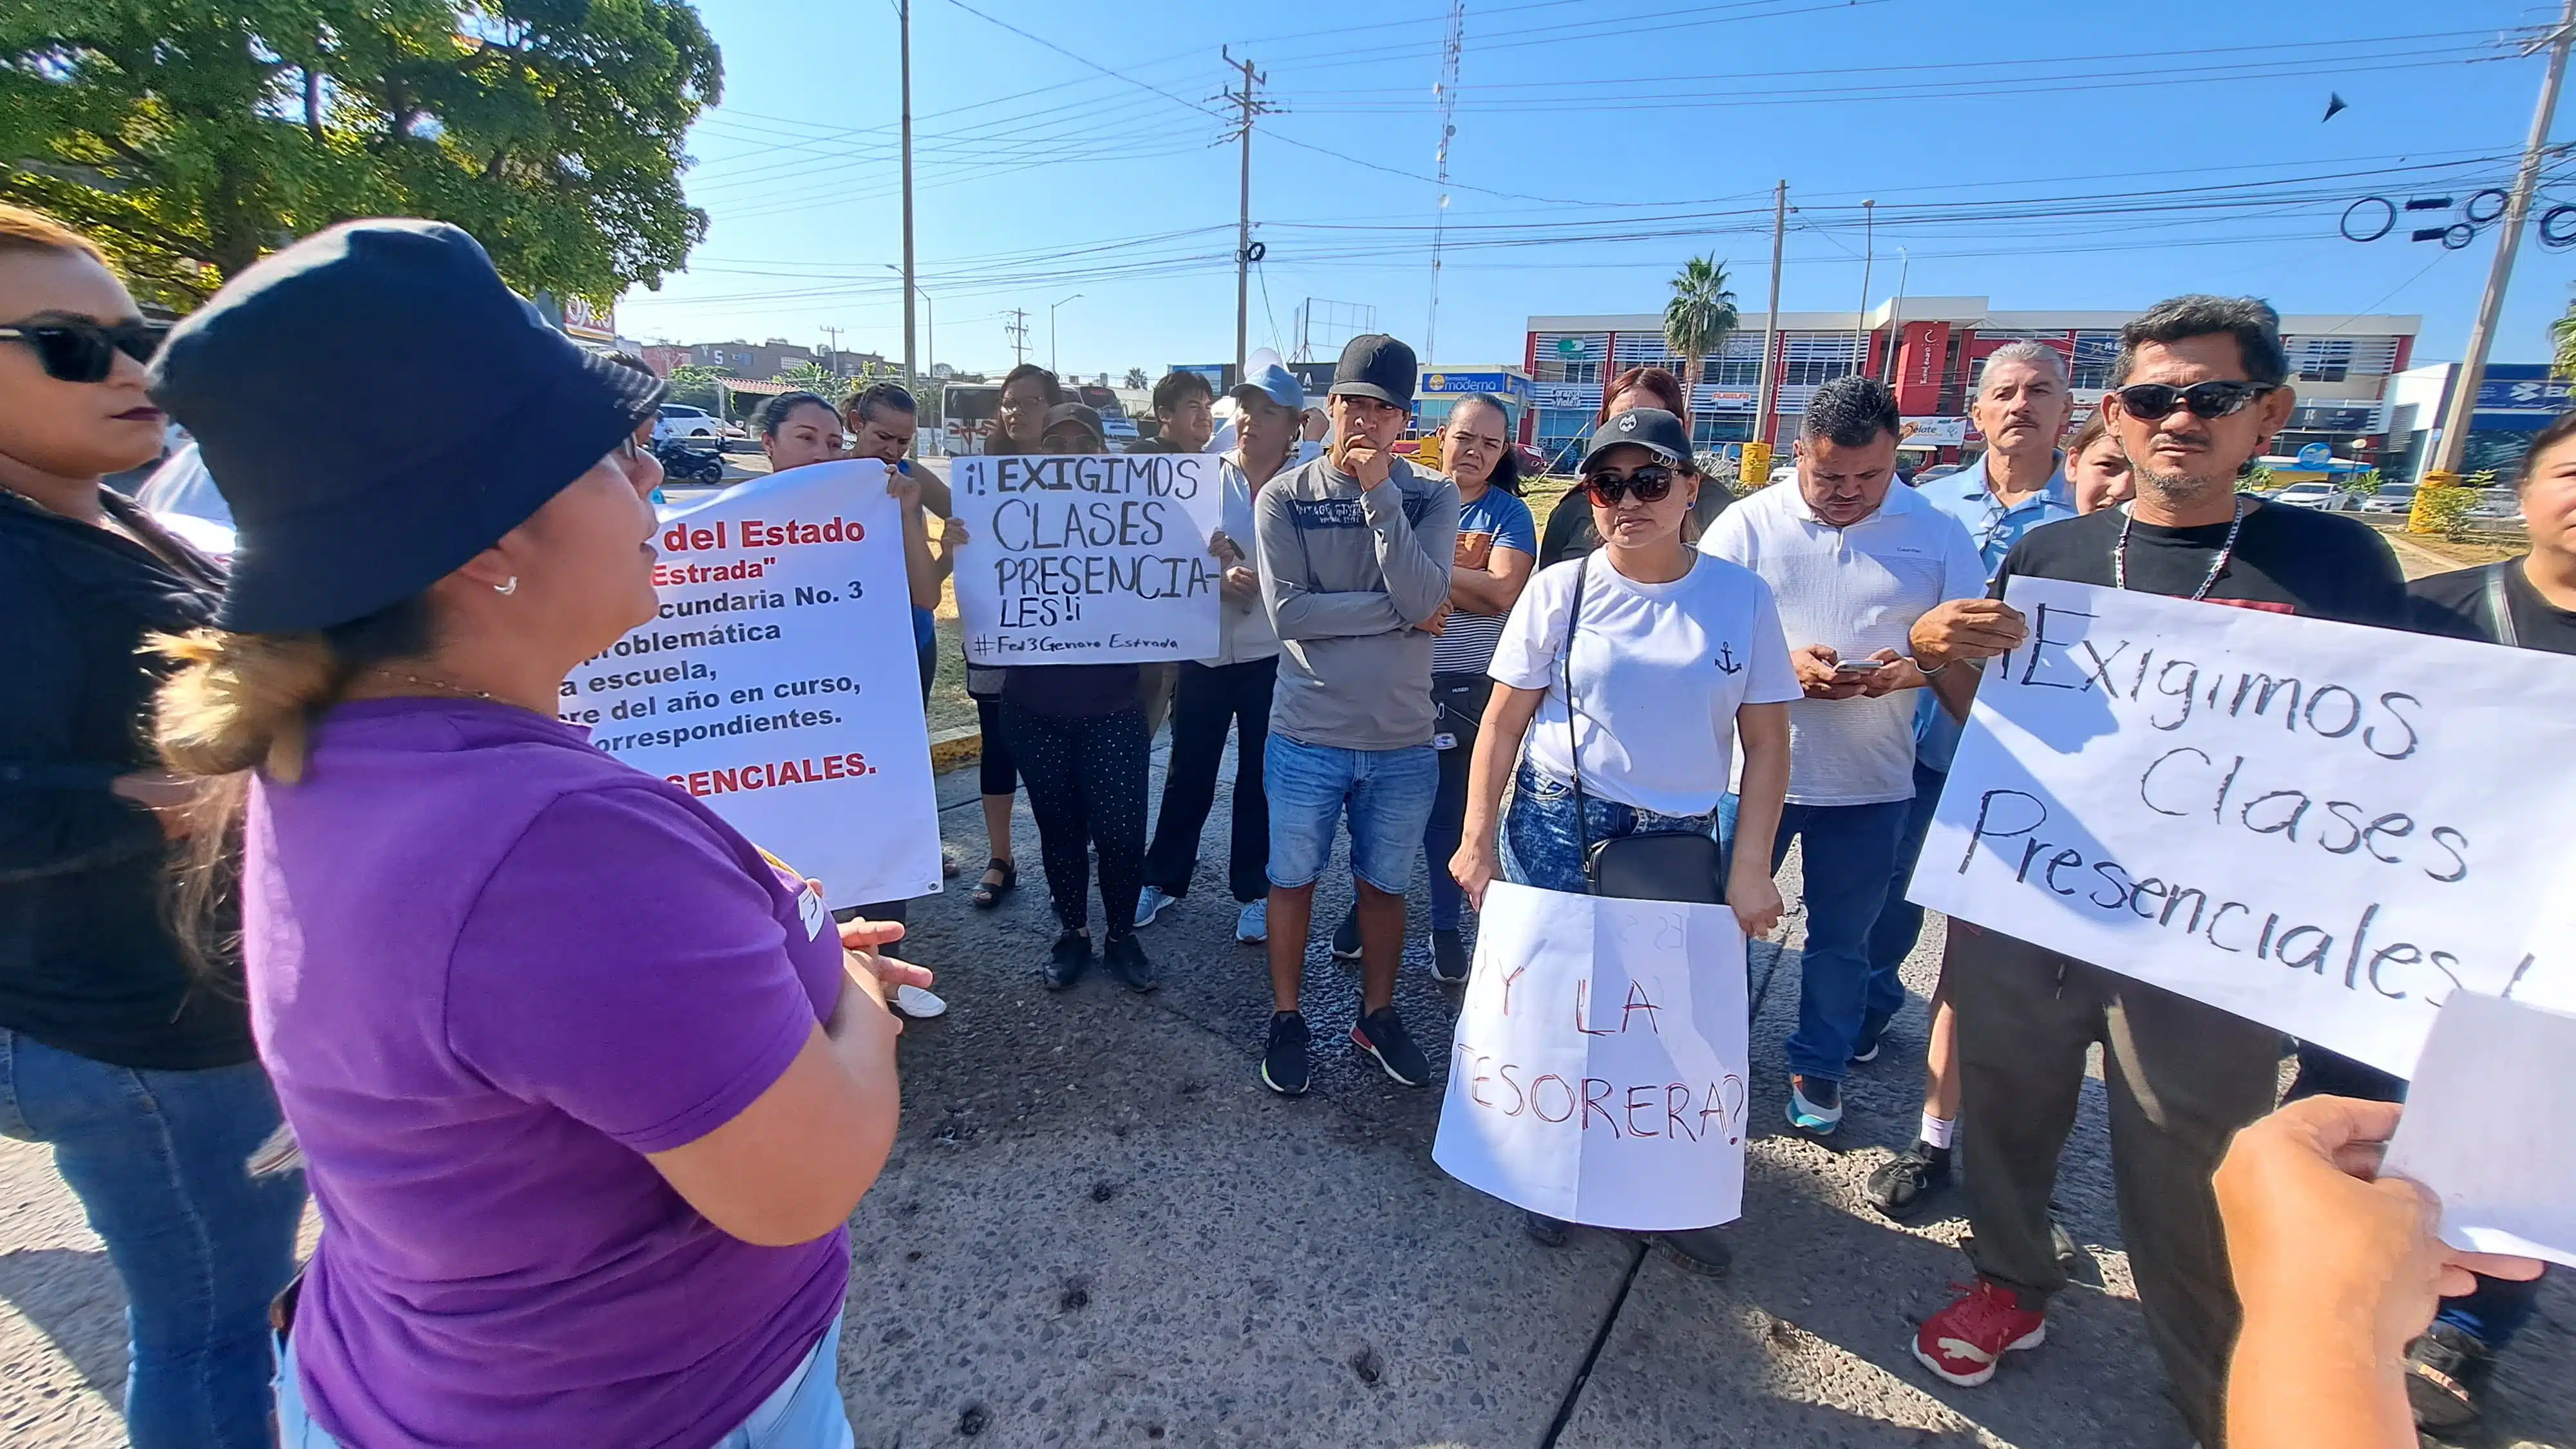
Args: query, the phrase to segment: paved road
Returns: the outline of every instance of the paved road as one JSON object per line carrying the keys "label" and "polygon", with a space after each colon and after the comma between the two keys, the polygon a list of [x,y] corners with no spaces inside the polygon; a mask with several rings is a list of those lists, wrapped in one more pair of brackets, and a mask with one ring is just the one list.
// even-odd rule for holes
{"label": "paved road", "polygon": [[[908,1029],[904,1128],[887,1172],[859,1209],[842,1380],[863,1446],[1143,1444],[1612,1449],[1953,1444],[2178,1449],[2188,1441],[2160,1395],[2112,1209],[2100,1084],[2091,1082],[2059,1197],[2090,1262],[2052,1320],[2050,1342],[1981,1391],[1939,1386],[1905,1352],[1910,1325],[1966,1273],[1954,1216],[1903,1228],[1879,1220],[1858,1198],[1867,1170],[1912,1134],[1924,1022],[1919,998],[1898,1021],[1891,1051],[1853,1080],[1843,1151],[1829,1151],[1779,1131],[1800,924],[1784,950],[1756,947],[1756,983],[1780,963],[1756,1025],[1756,1126],[1736,1273],[1721,1282],[1694,1278],[1619,1238],[1583,1230],[1557,1251],[1527,1242],[1511,1209],[1451,1182],[1427,1160],[1439,1096],[1401,1088],[1326,1046],[1308,1099],[1275,1099],[1254,1078],[1268,1000],[1259,952],[1232,942],[1220,860],[1204,861],[1193,897],[1145,933],[1169,984],[1142,999],[1097,976],[1059,997],[1039,988],[1035,966],[1052,935],[1025,814],[1015,844],[1031,873],[999,911],[974,913],[959,891],[919,906],[914,954],[940,971],[952,1014]],[[116,1445],[121,1297],[112,1273],[41,1149],[0,1143],[0,1443],[37,1449]],[[2576,1446],[2576,1295],[2560,1284],[2502,1375],[2497,1444]],[[1454,1006],[1415,947],[1399,1001],[1438,1060]],[[1318,948],[1310,954],[1310,1016],[1324,1042],[1348,1025],[1357,979]],[[945,831],[961,860],[982,854],[971,771],[942,778]],[[1937,923],[1907,974],[1919,993],[1938,945]],[[1348,885],[1326,887],[1318,918],[1336,917]]]}

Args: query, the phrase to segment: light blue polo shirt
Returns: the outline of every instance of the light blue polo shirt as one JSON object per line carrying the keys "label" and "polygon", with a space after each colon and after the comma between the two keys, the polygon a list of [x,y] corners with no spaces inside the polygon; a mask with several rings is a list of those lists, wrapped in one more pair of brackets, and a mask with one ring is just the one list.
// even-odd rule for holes
{"label": "light blue polo shirt", "polygon": [[[2015,543],[2041,525],[2075,517],[2077,513],[2061,453],[2052,476],[2042,488],[2008,509],[1995,497],[1988,484],[1984,457],[1960,471],[1921,485],[1917,491],[1923,499],[1964,526],[1979,549],[1990,578]],[[1916,754],[1920,766],[1947,773],[1962,729],[1938,703],[1932,690],[1925,688],[1917,705]]]}

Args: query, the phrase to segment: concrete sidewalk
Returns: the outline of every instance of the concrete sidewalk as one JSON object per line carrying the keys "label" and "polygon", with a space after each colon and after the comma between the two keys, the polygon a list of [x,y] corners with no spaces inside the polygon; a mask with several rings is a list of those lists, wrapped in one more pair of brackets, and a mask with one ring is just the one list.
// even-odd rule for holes
{"label": "concrete sidewalk", "polygon": [[[1955,1444],[2179,1449],[2189,1440],[2163,1399],[2118,1242],[2099,1083],[2090,1083],[2058,1197],[2090,1263],[2051,1317],[2050,1340],[1980,1390],[1951,1390],[1912,1363],[1911,1325],[1966,1277],[1955,1194],[1911,1230],[1884,1222],[1858,1196],[1868,1171],[1914,1132],[1925,1021],[1919,998],[1899,1019],[1881,1063],[1854,1075],[1840,1152],[1785,1135],[1781,1043],[1795,1019],[1797,917],[1786,950],[1756,946],[1755,985],[1777,964],[1756,1023],[1750,1173],[1733,1275],[1698,1279],[1621,1237],[1581,1230],[1556,1251],[1529,1242],[1514,1209],[1453,1183],[1428,1160],[1440,1089],[1402,1089],[1340,1047],[1357,999],[1357,973],[1311,949],[1307,1011],[1317,1039],[1314,1091],[1296,1102],[1269,1095],[1254,1075],[1269,1005],[1262,952],[1233,942],[1218,825],[1190,898],[1142,934],[1167,984],[1142,998],[1098,974],[1059,996],[1040,987],[1036,967],[1055,932],[1025,811],[1018,820],[1022,887],[993,913],[973,912],[964,896],[985,853],[971,770],[941,777],[944,831],[965,871],[952,893],[917,905],[909,954],[938,971],[950,1015],[906,1028],[904,1126],[892,1162],[859,1211],[842,1374],[860,1446],[1122,1444],[1610,1449]],[[6,1143],[0,1167],[0,1444],[47,1449],[120,1444],[121,1294],[42,1150]],[[2495,1399],[2498,1431],[2467,1443],[2576,1446],[2576,1296],[2562,1278],[2505,1368]],[[1415,932],[1398,1002],[1435,1061],[1443,1061],[1455,996],[1430,982],[1418,881]],[[1320,932],[1348,905],[1348,875],[1337,862],[1316,908]],[[1907,974],[1919,994],[1940,946],[1937,920]]]}

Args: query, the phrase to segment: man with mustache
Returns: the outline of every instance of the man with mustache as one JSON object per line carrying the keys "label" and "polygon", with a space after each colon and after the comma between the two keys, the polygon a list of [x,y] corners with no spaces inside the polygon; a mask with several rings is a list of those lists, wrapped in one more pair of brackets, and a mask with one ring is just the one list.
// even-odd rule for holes
{"label": "man with mustache", "polygon": [[[1802,417],[1795,445],[1797,486],[1759,490],[1719,516],[1701,542],[1702,551],[1750,568],[1771,586],[1805,698],[1791,703],[1791,777],[1771,861],[1776,871],[1791,838],[1803,838],[1803,892],[1808,914],[1797,1029],[1784,1048],[1792,1071],[1788,1115],[1793,1127],[1818,1139],[1834,1133],[1842,1117],[1841,1085],[1870,1022],[1883,1023],[1906,999],[1893,965],[1875,970],[1867,946],[1887,893],[1914,793],[1916,691],[1931,683],[1965,710],[1967,675],[1935,681],[1903,654],[1916,622],[1949,601],[1980,599],[1988,572],[1967,529],[1894,477],[1901,421],[1893,392],[1873,378],[1845,375],[1818,388]],[[1731,844],[1733,811],[1721,804],[1721,828]]]}
{"label": "man with mustache", "polygon": [[[1977,1281],[1967,1295],[1920,1325],[1914,1354],[1946,1382],[1970,1387],[1991,1380],[2004,1353],[2042,1343],[2048,1299],[2068,1282],[2051,1242],[2047,1204],[2060,1149],[2074,1121],[2089,1047],[2102,1045],[2123,1233],[2147,1326],[2173,1386],[2172,1397],[2201,1445],[2222,1445],[2224,1372],[2240,1317],[2211,1179],[2234,1133],[2273,1109],[2282,1044],[2278,1030],[1989,930],[1965,938],[1951,979],[1963,1089],[1961,1142]],[[1924,621],[1913,630],[1913,655],[1923,669],[1958,675],[2020,643],[2023,621],[2001,600],[2011,577],[2025,575],[2384,627],[2403,627],[2410,609],[2397,563],[2386,542],[2351,517],[2264,503],[2235,491],[2238,475],[2287,421],[2295,402],[2275,311],[2256,299],[2192,295],[2167,300],[2124,327],[2103,416],[2130,459],[2138,488],[2130,503],[2036,530],[2011,548],[1993,582],[1991,612]]]}

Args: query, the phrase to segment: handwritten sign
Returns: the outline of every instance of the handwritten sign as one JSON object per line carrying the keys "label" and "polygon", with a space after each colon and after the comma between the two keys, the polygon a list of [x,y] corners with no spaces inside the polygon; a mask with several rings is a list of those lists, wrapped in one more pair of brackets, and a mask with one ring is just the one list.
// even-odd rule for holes
{"label": "handwritten sign", "polygon": [[2576,1056],[2576,1016],[2473,992],[2460,991],[2444,1002],[2420,1057],[2407,1104],[2381,1170],[2422,1184],[2442,1200],[2444,1240],[2462,1249],[2542,1258],[2576,1267],[2576,1206],[2565,1190],[2576,1177],[2576,1075],[2566,1068]]}
{"label": "handwritten sign", "polygon": [[1207,550],[1210,537],[1221,527],[1222,492],[1216,455],[1143,454],[1115,456],[980,456],[954,460],[951,477],[955,516],[968,530],[954,578],[971,663],[987,666],[1148,662],[1212,657],[1219,651],[1221,563]]}
{"label": "handwritten sign", "polygon": [[1911,900],[2243,1015],[2400,1075],[2410,1072],[2440,1003],[2458,988],[2522,997],[2569,992],[2567,969],[2531,949],[2536,926],[2576,879],[2576,837],[2566,830],[2565,761],[2576,756],[2576,659],[2039,579],[2014,578],[2008,598],[2031,619],[2031,643],[1988,667],[1908,895]]}
{"label": "handwritten sign", "polygon": [[1731,910],[1721,907],[1573,895],[1496,882],[1486,895],[1470,981],[1455,1036],[1433,1161],[1464,1183],[1529,1210],[1571,1222],[1639,1232],[1713,1226],[1740,1216],[1744,1166],[1748,1014],[1743,936]]}
{"label": "handwritten sign", "polygon": [[942,888],[938,828],[897,512],[880,462],[817,464],[768,477],[663,516],[654,578],[661,601],[657,617],[574,671],[563,686],[560,716],[590,728],[594,745],[699,797],[751,840],[823,884],[832,907],[924,895]]}

